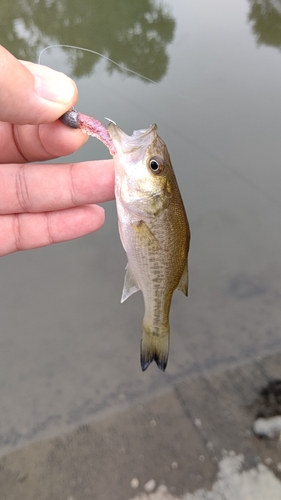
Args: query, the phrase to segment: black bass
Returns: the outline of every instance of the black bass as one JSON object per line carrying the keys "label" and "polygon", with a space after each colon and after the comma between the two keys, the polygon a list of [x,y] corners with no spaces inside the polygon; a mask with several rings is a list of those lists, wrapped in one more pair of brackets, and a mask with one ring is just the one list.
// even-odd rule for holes
{"label": "black bass", "polygon": [[177,289],[188,295],[188,254],[190,238],[189,226],[183,203],[166,145],[158,135],[156,125],[152,125],[148,129],[135,131],[129,137],[115,123],[109,123],[108,132],[116,151],[114,158],[116,175],[115,189],[120,237],[128,259],[121,302],[140,289],[144,296],[145,312],[143,323],[140,358],[142,370],[145,370],[154,359],[160,369],[164,371],[168,362],[170,329],[169,322],[169,313],[173,292]]}

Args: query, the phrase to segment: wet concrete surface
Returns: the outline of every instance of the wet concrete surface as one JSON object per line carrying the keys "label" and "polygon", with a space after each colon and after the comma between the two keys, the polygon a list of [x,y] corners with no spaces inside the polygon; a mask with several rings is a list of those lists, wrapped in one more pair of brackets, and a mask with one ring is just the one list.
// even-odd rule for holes
{"label": "wet concrete surface", "polygon": [[[167,393],[114,415],[101,418],[78,429],[55,438],[34,443],[0,458],[0,482],[1,500],[49,500],[53,499],[78,500],[109,500],[182,498],[227,499],[236,497],[230,496],[233,486],[225,488],[223,479],[216,485],[216,493],[210,493],[218,475],[219,464],[227,458],[242,457],[240,478],[250,470],[250,477],[256,476],[255,483],[266,470],[271,480],[259,487],[263,496],[236,493],[237,500],[242,499],[262,498],[275,499],[281,490],[281,445],[279,439],[261,439],[253,433],[252,426],[259,409],[261,390],[271,381],[280,377],[281,352],[252,362],[208,376],[202,376],[184,380],[175,384]],[[271,482],[276,489],[271,491]]]}

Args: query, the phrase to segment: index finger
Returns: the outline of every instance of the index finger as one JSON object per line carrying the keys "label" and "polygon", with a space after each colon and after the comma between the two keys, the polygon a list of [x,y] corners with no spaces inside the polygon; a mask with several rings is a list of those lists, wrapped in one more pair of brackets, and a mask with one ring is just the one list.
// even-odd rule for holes
{"label": "index finger", "polygon": [[114,168],[113,159],[69,164],[16,164],[0,165],[0,214],[6,214],[30,212],[42,212],[59,210],[87,204],[100,203],[114,199]]}

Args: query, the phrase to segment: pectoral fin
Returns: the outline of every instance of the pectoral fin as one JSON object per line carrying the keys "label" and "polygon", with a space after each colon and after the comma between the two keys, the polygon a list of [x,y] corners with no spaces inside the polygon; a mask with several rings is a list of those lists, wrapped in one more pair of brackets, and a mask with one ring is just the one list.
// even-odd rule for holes
{"label": "pectoral fin", "polygon": [[124,282],[123,290],[121,299],[121,303],[122,303],[130,296],[136,292],[140,289],[131,270],[129,266],[129,264],[127,264],[126,268],[126,272]]}
{"label": "pectoral fin", "polygon": [[178,285],[176,288],[187,296],[188,294],[188,271],[187,262]]}
{"label": "pectoral fin", "polygon": [[160,250],[160,245],[158,240],[144,221],[140,220],[137,224],[133,224],[132,227],[134,230],[136,238],[138,242],[141,246],[146,248],[150,250],[152,252],[156,252]]}

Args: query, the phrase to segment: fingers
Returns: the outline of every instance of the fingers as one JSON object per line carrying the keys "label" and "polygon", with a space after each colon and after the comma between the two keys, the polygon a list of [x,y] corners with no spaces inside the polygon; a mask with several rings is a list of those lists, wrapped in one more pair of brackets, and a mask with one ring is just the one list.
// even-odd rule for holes
{"label": "fingers", "polygon": [[0,256],[2,256],[16,251],[32,249],[77,238],[99,229],[104,224],[104,211],[102,207],[93,205],[91,206],[78,207],[56,212],[33,214],[5,215],[0,217]]}
{"label": "fingers", "polygon": [[0,208],[0,256],[19,250],[34,248],[78,237],[99,229],[104,222],[104,210],[94,204],[114,199],[114,169],[112,160],[76,164],[40,165],[23,163],[27,161],[40,161],[72,153],[86,142],[87,137],[79,131],[69,129],[59,122],[58,118],[75,104],[77,97],[77,90],[74,82],[63,74],[46,67],[18,60],[0,45],[0,163]]}
{"label": "fingers", "polygon": [[113,159],[100,161],[71,164],[46,164],[0,165],[0,214],[18,214],[26,212],[47,212],[65,209],[81,205],[104,202],[114,199],[114,168]]}
{"label": "fingers", "polygon": [[74,105],[77,99],[77,89],[75,84],[72,80],[62,73],[50,69],[44,66],[18,60],[0,45],[0,121],[18,124],[35,124],[53,122]]}
{"label": "fingers", "polygon": [[89,137],[80,131],[69,128],[57,120],[53,123],[38,125],[21,125],[21,126],[4,123],[0,124],[0,163],[17,163],[31,161],[45,161],[56,157],[69,155],[84,145]]}

